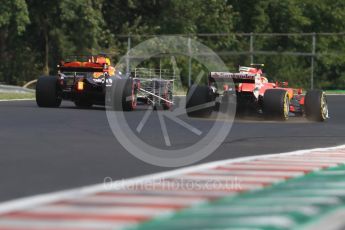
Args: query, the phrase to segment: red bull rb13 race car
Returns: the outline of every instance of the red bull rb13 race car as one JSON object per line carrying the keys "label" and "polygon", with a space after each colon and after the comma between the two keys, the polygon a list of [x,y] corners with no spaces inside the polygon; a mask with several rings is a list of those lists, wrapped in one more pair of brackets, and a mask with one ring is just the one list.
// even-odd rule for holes
{"label": "red bull rb13 race car", "polygon": [[159,69],[159,70],[143,68],[137,68],[131,73],[125,74],[115,70],[115,67],[111,66],[110,59],[104,55],[92,55],[90,56],[72,56],[61,62],[58,66],[58,72],[57,76],[44,76],[39,78],[36,85],[36,102],[39,107],[60,107],[62,100],[66,100],[73,101],[77,107],[90,107],[93,105],[106,105],[116,110],[131,111],[136,109],[137,103],[152,106],[155,108],[161,108],[168,111],[173,106],[174,73],[167,70]]}
{"label": "red bull rb13 race car", "polygon": [[36,85],[36,101],[39,107],[59,107],[62,100],[69,100],[74,102],[77,107],[90,107],[95,104],[98,105],[105,105],[105,85],[107,79],[111,76],[115,74],[115,68],[110,65],[110,59],[103,55],[94,55],[92,56],[72,56],[61,62],[58,66],[58,72],[57,76],[44,76],[39,78]]}
{"label": "red bull rb13 race car", "polygon": [[261,114],[270,119],[282,120],[286,120],[291,116],[304,116],[308,119],[314,121],[325,121],[328,117],[328,108],[326,96],[324,92],[320,90],[309,90],[305,95],[301,89],[289,88],[287,82],[269,82],[262,70],[262,65],[253,64],[251,67],[240,67],[238,73],[224,72],[211,72],[208,76],[208,85],[192,85],[187,94],[186,108],[188,116],[193,117],[210,117],[213,111],[218,111],[221,105],[236,106],[236,113],[241,114],[250,112],[251,113]]}

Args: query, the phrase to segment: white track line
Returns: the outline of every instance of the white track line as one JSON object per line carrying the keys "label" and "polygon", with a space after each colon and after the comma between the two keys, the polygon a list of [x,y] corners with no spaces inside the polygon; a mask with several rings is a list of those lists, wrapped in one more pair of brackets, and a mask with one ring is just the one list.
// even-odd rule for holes
{"label": "white track line", "polygon": [[127,196],[118,196],[118,198],[115,194],[114,196],[92,196],[76,198],[72,198],[70,201],[72,202],[96,204],[104,204],[115,203],[120,205],[123,204],[123,205],[130,204],[146,204],[151,205],[149,204],[155,205],[153,204],[162,205],[190,205],[199,203],[203,201],[203,199],[196,199],[188,197],[189,198],[181,198],[177,197],[173,199],[170,197],[150,196],[152,197],[138,195],[126,197]]}
{"label": "white track line", "polygon": [[111,185],[111,189],[103,184],[99,184],[62,191],[28,197],[0,203],[0,214],[7,213],[13,211],[26,209],[40,205],[59,201],[59,200],[76,198],[87,195],[106,191],[123,189],[131,186],[164,178],[173,177],[180,175],[213,168],[227,164],[236,163],[267,158],[271,157],[301,155],[313,152],[323,152],[345,148],[345,144],[341,146],[322,148],[309,149],[283,153],[271,154],[256,156],[252,156],[233,159],[222,160],[203,164],[165,172],[147,175],[120,181],[114,181]]}
{"label": "white track line", "polygon": [[36,99],[32,98],[31,99],[29,98],[27,99],[4,99],[0,100],[0,102],[4,102],[19,101],[32,101]]}
{"label": "white track line", "polygon": [[100,213],[103,215],[114,215],[121,216],[119,215],[131,216],[135,216],[137,215],[150,217],[164,213],[170,213],[174,209],[163,208],[159,208],[137,207],[119,206],[113,207],[87,207],[89,208],[74,206],[50,205],[44,206],[35,208],[29,211],[31,213],[60,214],[80,214],[99,215]]}
{"label": "white track line", "polygon": [[82,229],[95,230],[99,229],[100,230],[109,229],[113,230],[122,229],[128,226],[130,223],[126,221],[122,223],[118,221],[114,221],[108,220],[109,221],[101,220],[82,220],[84,221],[66,220],[63,221],[59,220],[39,220],[17,219],[19,218],[12,219],[0,219],[0,224],[1,228],[6,229],[6,228],[10,229],[14,229],[19,228],[17,229],[34,230],[47,230],[51,229],[55,230],[59,229],[63,230],[64,229]]}

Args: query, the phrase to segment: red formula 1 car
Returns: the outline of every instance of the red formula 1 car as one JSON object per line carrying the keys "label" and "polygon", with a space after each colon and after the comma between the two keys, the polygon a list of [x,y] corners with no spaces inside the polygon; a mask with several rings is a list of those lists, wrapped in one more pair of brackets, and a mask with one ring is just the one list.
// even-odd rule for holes
{"label": "red formula 1 car", "polygon": [[236,107],[237,114],[242,114],[248,112],[253,112],[264,115],[268,118],[283,120],[287,120],[291,116],[306,116],[309,120],[318,121],[325,121],[328,117],[328,109],[326,96],[324,92],[320,90],[310,90],[304,95],[301,89],[297,89],[289,88],[287,82],[277,83],[270,83],[263,73],[261,65],[253,65],[250,67],[240,67],[238,73],[222,72],[213,72],[209,73],[207,86],[195,85],[191,86],[187,94],[187,98],[186,107],[188,116],[195,117],[207,117],[211,115],[213,111],[217,110],[225,104]]}

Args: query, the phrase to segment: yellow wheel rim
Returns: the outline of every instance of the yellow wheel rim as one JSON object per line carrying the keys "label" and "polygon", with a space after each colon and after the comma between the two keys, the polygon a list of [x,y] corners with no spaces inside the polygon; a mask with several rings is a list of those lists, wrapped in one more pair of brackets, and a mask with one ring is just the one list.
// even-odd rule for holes
{"label": "yellow wheel rim", "polygon": [[328,107],[326,98],[325,93],[322,93],[321,100],[321,105],[320,107],[321,111],[321,115],[324,121],[328,116]]}
{"label": "yellow wheel rim", "polygon": [[289,114],[289,109],[290,109],[288,93],[286,93],[284,99],[284,118],[287,119]]}

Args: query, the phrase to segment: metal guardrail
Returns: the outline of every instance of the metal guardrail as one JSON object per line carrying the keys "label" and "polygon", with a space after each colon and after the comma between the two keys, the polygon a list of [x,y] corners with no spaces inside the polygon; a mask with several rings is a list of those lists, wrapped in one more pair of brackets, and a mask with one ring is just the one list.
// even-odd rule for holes
{"label": "metal guardrail", "polygon": [[35,90],[22,87],[19,86],[5,85],[0,84],[0,92],[4,92],[21,93],[34,93],[35,91]]}

